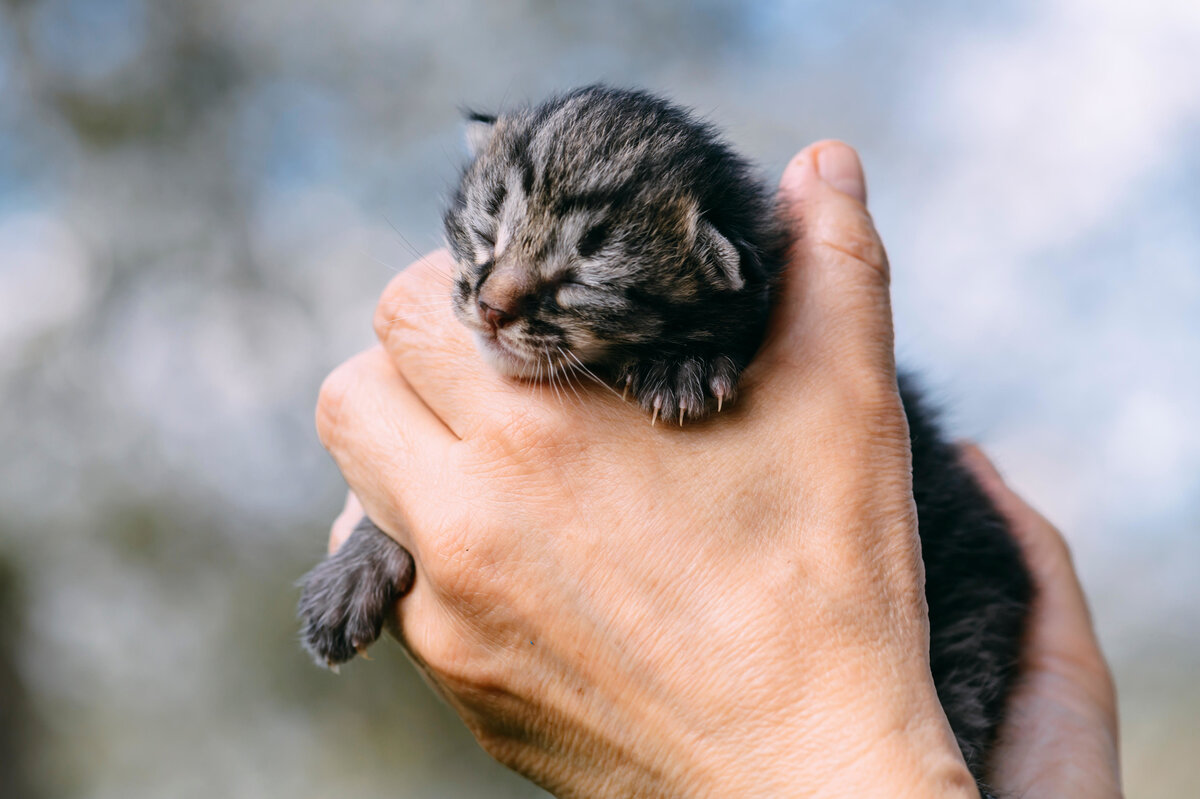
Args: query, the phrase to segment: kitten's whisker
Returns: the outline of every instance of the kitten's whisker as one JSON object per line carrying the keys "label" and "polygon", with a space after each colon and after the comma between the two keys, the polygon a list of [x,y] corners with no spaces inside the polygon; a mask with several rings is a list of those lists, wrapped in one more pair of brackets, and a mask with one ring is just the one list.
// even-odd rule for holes
{"label": "kitten's whisker", "polygon": [[409,269],[413,269],[422,267],[426,269],[440,282],[447,286],[453,286],[455,278],[452,271],[437,265],[425,258],[422,258],[399,271],[403,272]]}
{"label": "kitten's whisker", "polygon": [[[419,251],[414,248],[405,240],[408,251],[415,260],[411,264],[396,270],[402,271],[419,265],[429,269],[436,275],[447,278],[452,277],[452,271],[446,267],[435,263],[427,257],[428,255]],[[404,238],[397,229],[397,234]],[[392,229],[396,230],[394,224]]]}
{"label": "kitten's whisker", "polygon": [[556,348],[563,360],[562,363],[569,368],[563,369],[563,373],[566,384],[582,405],[582,397],[575,388],[569,377],[575,372],[573,368],[566,358],[566,354],[560,346]]}
{"label": "kitten's whisker", "polygon": [[386,320],[389,323],[410,319],[421,319],[447,315],[444,310],[433,308],[421,309],[410,310],[402,309]]}
{"label": "kitten's whisker", "polygon": [[440,304],[425,306],[415,306],[411,308],[406,308],[402,307],[395,309],[395,315],[398,316],[409,313],[416,313],[420,315],[428,315],[443,314],[449,316],[455,316],[452,310],[448,308],[440,306]]}
{"label": "kitten's whisker", "polygon": [[574,372],[570,370],[564,370],[564,376],[566,384],[581,406],[583,405],[583,401],[582,397],[575,387],[571,379]]}
{"label": "kitten's whisker", "polygon": [[418,304],[409,306],[401,305],[393,305],[388,308],[394,314],[390,318],[393,320],[415,316],[429,316],[439,314],[452,314],[451,310],[440,303],[432,303],[430,304]]}
{"label": "kitten's whisker", "polygon": [[426,312],[402,314],[385,320],[384,324],[393,324],[406,321],[410,321],[420,319],[427,319],[443,315],[441,311],[431,310]]}
{"label": "kitten's whisker", "polygon": [[389,302],[388,305],[393,308],[399,309],[408,308],[424,309],[425,308],[440,308],[447,307],[448,303],[445,302],[443,297],[441,301],[400,302]]}
{"label": "kitten's whisker", "polygon": [[440,291],[435,292],[425,292],[409,294],[405,295],[406,300],[437,302],[444,304],[449,304],[452,297],[452,295]]}
{"label": "kitten's whisker", "polygon": [[563,390],[563,395],[567,402],[566,404],[568,408],[570,404],[570,395],[566,392],[570,391],[578,399],[580,399],[571,382],[569,371],[560,363],[556,363],[556,373]]}
{"label": "kitten's whisker", "polygon": [[[410,266],[396,266],[379,257],[364,248],[361,253],[370,260],[375,262],[394,274],[398,274],[402,272]],[[418,261],[423,263],[440,276],[453,280],[452,274],[440,268],[427,259],[427,257],[413,248],[409,244],[408,248],[412,254]],[[394,231],[396,227],[392,224]]]}
{"label": "kitten's whisker", "polygon": [[570,398],[567,392],[569,390],[574,391],[570,384],[569,376],[565,370],[561,368],[561,365],[556,365],[556,377],[562,389],[562,395],[565,401],[564,407],[568,407]]}
{"label": "kitten's whisker", "polygon": [[370,260],[373,261],[382,266],[389,271],[393,273],[399,273],[402,268],[393,265],[381,258],[364,249],[360,253]]}
{"label": "kitten's whisker", "polygon": [[442,271],[428,259],[426,254],[416,248],[408,238],[404,235],[390,218],[385,215],[384,217],[397,236],[413,257],[417,258],[418,262],[426,264],[436,272]]}
{"label": "kitten's whisker", "polygon": [[403,318],[402,314],[413,311],[431,314],[453,309],[449,296],[438,293],[436,294],[413,295],[414,302],[395,301],[386,303],[386,308],[395,315],[391,321]]}
{"label": "kitten's whisker", "polygon": [[562,404],[562,398],[558,390],[555,379],[555,371],[550,360],[549,354],[546,355],[548,372],[548,378],[551,386],[561,406]]}
{"label": "kitten's whisker", "polygon": [[452,288],[454,284],[454,277],[449,271],[441,270],[431,264],[427,264],[428,268],[432,273],[432,276],[435,278],[448,288]]}
{"label": "kitten's whisker", "polygon": [[404,303],[389,303],[389,308],[397,312],[414,311],[437,311],[446,312],[451,310],[446,304],[439,302],[429,302],[427,303],[414,303],[410,304]]}
{"label": "kitten's whisker", "polygon": [[599,377],[587,367],[575,353],[569,350],[564,351],[559,347],[559,352],[563,354],[565,358],[573,360],[576,368],[615,396],[621,396],[622,400],[625,399],[624,395],[618,395],[616,391],[606,382]]}

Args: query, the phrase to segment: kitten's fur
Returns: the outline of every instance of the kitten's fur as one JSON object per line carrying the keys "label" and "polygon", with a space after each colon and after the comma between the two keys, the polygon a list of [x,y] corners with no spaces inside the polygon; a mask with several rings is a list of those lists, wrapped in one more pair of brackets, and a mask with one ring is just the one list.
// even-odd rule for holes
{"label": "kitten's fur", "polygon": [[[768,314],[771,285],[783,262],[785,243],[770,198],[745,164],[708,129],[675,107],[644,94],[591,88],[491,121],[475,118],[477,153],[445,215],[446,236],[460,269],[452,292],[456,314],[476,334],[481,350],[500,371],[521,378],[573,366],[569,353],[630,391],[651,414],[697,418],[711,409],[710,399],[730,400],[740,374],[761,342]],[[512,315],[511,324],[492,325],[479,310],[483,301]]]}
{"label": "kitten's fur", "polygon": [[[782,268],[786,244],[769,193],[710,127],[693,119],[687,112],[649,94],[593,86],[496,118],[473,115],[468,136],[475,154],[445,215],[446,234],[457,264],[452,300],[457,317],[475,333],[482,353],[498,370],[515,377],[536,378],[585,366],[625,389],[653,416],[681,422],[707,415],[732,399],[740,373],[762,341],[775,279]],[[914,491],[926,570],[933,679],[966,761],[979,778],[1013,680],[1031,584],[1005,524],[943,438],[907,380],[900,383],[912,439]],[[305,646],[322,665],[348,660],[378,637],[384,618],[412,581],[411,558],[365,518],[345,545],[306,576],[300,608]]]}

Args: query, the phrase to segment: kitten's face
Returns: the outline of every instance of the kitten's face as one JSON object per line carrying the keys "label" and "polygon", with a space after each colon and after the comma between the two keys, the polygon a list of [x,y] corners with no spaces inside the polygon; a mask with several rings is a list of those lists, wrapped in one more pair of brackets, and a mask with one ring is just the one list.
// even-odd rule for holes
{"label": "kitten's face", "polygon": [[474,333],[481,352],[502,374],[533,379],[578,365],[601,365],[625,358],[633,348],[665,337],[689,304],[740,287],[735,249],[701,218],[696,200],[682,187],[664,179],[652,135],[643,134],[625,143],[588,125],[587,109],[564,107],[555,114],[506,117],[484,127],[474,163],[467,170],[445,221],[447,238],[456,262],[452,299],[457,317]]}
{"label": "kitten's face", "polygon": [[504,157],[484,157],[475,166],[464,183],[465,205],[455,219],[450,241],[457,265],[453,289],[454,308],[459,319],[474,332],[481,351],[501,372],[518,377],[546,376],[575,358],[588,365],[604,361],[620,344],[653,338],[662,327],[654,315],[638,314],[638,291],[663,289],[638,249],[637,231],[630,230],[617,207],[559,208],[528,190],[519,165]]}

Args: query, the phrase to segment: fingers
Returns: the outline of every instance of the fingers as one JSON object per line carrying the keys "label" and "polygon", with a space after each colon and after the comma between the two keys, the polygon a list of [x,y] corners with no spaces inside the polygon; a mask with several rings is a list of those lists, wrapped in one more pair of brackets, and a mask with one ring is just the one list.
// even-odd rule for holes
{"label": "fingers", "polygon": [[328,549],[329,554],[335,553],[349,537],[365,513],[360,502],[353,491],[348,491],[346,501],[342,510],[334,521],[331,527]]}
{"label": "fingers", "polygon": [[454,265],[448,252],[440,250],[430,254],[393,279],[383,293],[375,315],[376,334],[395,365],[416,393],[460,439],[474,438],[483,429],[493,438],[499,430],[520,428],[543,411],[564,420],[585,414],[594,421],[601,407],[600,417],[627,421],[640,412],[623,401],[594,375],[560,375],[542,385],[504,377],[488,365],[477,349],[469,331],[454,315],[449,285]]}
{"label": "fingers", "polygon": [[976,445],[966,444],[960,448],[962,459],[1006,519],[1021,549],[1035,584],[1035,598],[1025,645],[1027,667],[1057,670],[1085,689],[1103,713],[1114,734],[1117,728],[1115,690],[1096,637],[1087,603],[1066,543],[1058,530],[1007,486],[992,463]]}
{"label": "fingers", "polygon": [[1066,796],[1117,797],[1121,795],[1115,688],[1094,633],[1085,600],[1066,545],[1058,531],[1006,486],[994,467],[977,447],[968,444],[961,448],[962,462],[971,470],[1007,520],[1022,551],[1035,583],[1035,596],[1023,645],[1020,678],[1008,702],[1006,716],[989,763],[989,779],[1003,794],[1037,799]]}
{"label": "fingers", "polygon": [[375,330],[380,342],[413,389],[460,438],[467,437],[480,418],[490,413],[502,413],[507,405],[519,403],[524,397],[519,385],[504,378],[488,367],[478,353],[468,331],[453,315],[450,287],[454,266],[449,252],[439,249],[394,277],[384,292],[376,311]]}
{"label": "fingers", "polygon": [[371,519],[393,537],[411,526],[402,519],[400,510],[427,507],[430,487],[446,461],[447,450],[457,441],[451,432],[412,390],[393,366],[386,353],[377,347],[354,357],[333,371],[321,387],[316,419],[318,435]]}
{"label": "fingers", "polygon": [[845,374],[858,383],[867,378],[894,393],[895,371],[887,257],[865,205],[866,189],[861,165],[855,151],[840,142],[822,141],[807,147],[790,162],[780,182],[780,202],[785,218],[791,218],[793,242],[769,342],[764,354],[800,365],[804,371],[817,368],[824,377]]}

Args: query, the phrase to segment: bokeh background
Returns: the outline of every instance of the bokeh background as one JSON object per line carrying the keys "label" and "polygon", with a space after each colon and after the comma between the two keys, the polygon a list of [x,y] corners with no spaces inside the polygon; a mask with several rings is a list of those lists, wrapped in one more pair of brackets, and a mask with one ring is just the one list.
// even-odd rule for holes
{"label": "bokeh background", "polygon": [[308,664],[295,642],[293,582],[320,554],[344,487],[313,434],[312,407],[323,374],[370,341],[372,305],[389,276],[440,241],[440,204],[463,159],[458,106],[499,108],[596,79],[663,90],[713,119],[773,177],[801,145],[829,136],[857,145],[868,168],[872,208],[892,255],[900,358],[923,371],[957,433],[981,439],[1014,484],[1061,526],[1071,541],[1120,690],[1126,783],[1131,797],[1193,796],[1200,773],[1200,6],[1196,1],[1042,0],[990,4],[935,0],[566,3],[553,0],[443,0],[439,3],[300,0],[0,0],[0,794],[6,797],[513,797],[542,795],[486,758],[390,643],[334,678]]}

